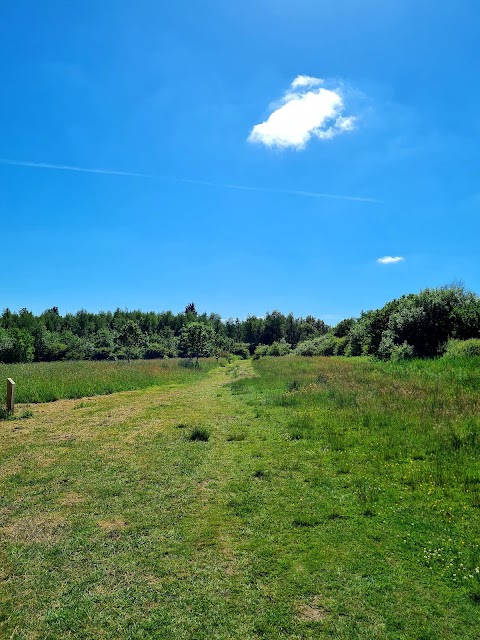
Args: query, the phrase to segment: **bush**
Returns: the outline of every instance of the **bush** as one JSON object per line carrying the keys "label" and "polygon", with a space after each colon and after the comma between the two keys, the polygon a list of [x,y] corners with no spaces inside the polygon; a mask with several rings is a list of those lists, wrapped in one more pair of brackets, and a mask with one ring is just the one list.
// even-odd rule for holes
{"label": "bush", "polygon": [[268,345],[258,345],[255,349],[254,353],[253,354],[253,359],[258,359],[267,355],[268,355],[268,351],[269,349]]}
{"label": "bush", "polygon": [[247,344],[242,342],[241,342],[233,344],[232,353],[239,356],[243,359],[248,359],[250,356],[250,352]]}
{"label": "bush", "polygon": [[391,359],[391,358],[395,344],[394,340],[395,336],[392,330],[387,330],[382,333],[381,340],[377,351],[377,355],[378,359],[386,361]]}
{"label": "bush", "polygon": [[413,358],[415,355],[414,347],[405,341],[403,343],[399,344],[395,342],[395,334],[390,330],[388,329],[383,332],[381,341],[378,349],[377,356],[378,359],[383,360],[400,361]]}
{"label": "bush", "polygon": [[30,362],[34,360],[34,339],[28,332],[22,329],[13,328],[7,331],[0,329],[0,362],[9,363]]}
{"label": "bush", "polygon": [[168,358],[168,355],[164,346],[159,344],[153,343],[148,346],[144,353],[144,359],[157,359]]}
{"label": "bush", "polygon": [[288,355],[291,351],[291,345],[282,338],[280,341],[275,341],[269,346],[268,351],[268,355],[277,357],[282,356]]}
{"label": "bush", "polygon": [[473,338],[468,340],[450,340],[447,345],[445,357],[471,357],[480,356],[480,339]]}
{"label": "bush", "polygon": [[342,340],[342,345],[346,345],[348,339],[341,338],[337,338],[330,333],[319,337],[299,343],[295,350],[295,355],[306,356],[330,356],[335,355],[337,344]]}
{"label": "bush", "polygon": [[367,328],[365,324],[357,322],[352,328],[348,336],[348,343],[345,350],[345,356],[349,357],[362,356],[366,351],[366,346],[367,339],[366,330]]}
{"label": "bush", "polygon": [[397,362],[413,358],[415,356],[413,347],[406,342],[402,343],[404,344],[399,345],[395,345],[392,350],[390,359],[395,362]]}
{"label": "bush", "polygon": [[319,345],[323,340],[323,338],[314,338],[314,339],[303,341],[298,344],[294,352],[296,355],[303,356],[312,356],[319,355]]}
{"label": "bush", "polygon": [[258,345],[255,350],[253,355],[253,359],[258,359],[265,356],[272,356],[276,357],[289,355],[291,352],[291,345],[282,338],[281,340],[273,342],[271,345]]}
{"label": "bush", "polygon": [[334,355],[338,356],[342,356],[345,355],[346,349],[349,343],[349,339],[348,336],[344,336],[339,338],[337,336],[334,349]]}

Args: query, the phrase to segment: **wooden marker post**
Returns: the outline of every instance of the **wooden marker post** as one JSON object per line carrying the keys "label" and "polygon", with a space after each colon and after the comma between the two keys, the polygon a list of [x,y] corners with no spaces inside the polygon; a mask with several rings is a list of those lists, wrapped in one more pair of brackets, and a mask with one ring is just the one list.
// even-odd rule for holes
{"label": "wooden marker post", "polygon": [[14,403],[15,387],[15,383],[11,378],[7,378],[7,403],[6,407],[7,411],[11,413],[12,415],[14,412]]}

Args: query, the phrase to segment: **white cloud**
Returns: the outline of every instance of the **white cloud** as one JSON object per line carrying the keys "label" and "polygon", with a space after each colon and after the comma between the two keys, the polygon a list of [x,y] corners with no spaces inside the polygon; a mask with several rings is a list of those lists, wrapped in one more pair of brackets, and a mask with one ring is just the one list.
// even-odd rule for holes
{"label": "white cloud", "polygon": [[266,121],[254,126],[248,138],[249,142],[262,143],[269,147],[274,147],[303,149],[313,136],[323,140],[330,139],[340,134],[355,129],[356,116],[344,115],[345,107],[340,89],[328,89],[319,86],[325,82],[318,78],[300,75],[295,78],[283,98],[279,107],[272,112]]}
{"label": "white cloud", "polygon": [[303,75],[298,75],[291,84],[291,88],[295,88],[303,86],[317,86],[323,84],[324,80],[317,78],[309,76]]}
{"label": "white cloud", "polygon": [[393,264],[398,263],[402,261],[404,261],[404,257],[396,256],[398,257],[386,256],[382,258],[380,258],[376,261],[381,264]]}

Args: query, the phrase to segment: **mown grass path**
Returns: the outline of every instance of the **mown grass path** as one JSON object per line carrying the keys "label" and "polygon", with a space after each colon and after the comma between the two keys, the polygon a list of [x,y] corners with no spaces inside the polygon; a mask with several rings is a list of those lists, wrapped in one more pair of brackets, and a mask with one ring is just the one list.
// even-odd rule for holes
{"label": "mown grass path", "polygon": [[[141,638],[145,637],[174,638],[227,637],[246,637],[231,617],[227,595],[233,575],[233,552],[230,547],[228,527],[221,526],[222,518],[210,498],[228,474],[220,452],[227,433],[245,424],[245,412],[224,385],[231,380],[232,369],[218,368],[197,384],[156,388],[76,401],[65,400],[34,407],[34,419],[2,423],[0,430],[0,523],[1,637],[22,638]],[[193,427],[205,427],[211,434],[208,442],[192,442],[187,438]],[[235,367],[235,376],[251,375],[251,364],[246,361]]]}
{"label": "mown grass path", "polygon": [[[35,406],[33,419],[0,424],[0,637],[19,639],[93,638],[226,639],[324,638],[374,640],[475,640],[478,636],[480,590],[474,573],[480,556],[478,545],[478,398],[443,382],[402,379],[368,363],[315,359],[268,359],[254,365],[248,361],[213,370],[195,382]],[[209,441],[190,441],[194,428],[209,431]]]}

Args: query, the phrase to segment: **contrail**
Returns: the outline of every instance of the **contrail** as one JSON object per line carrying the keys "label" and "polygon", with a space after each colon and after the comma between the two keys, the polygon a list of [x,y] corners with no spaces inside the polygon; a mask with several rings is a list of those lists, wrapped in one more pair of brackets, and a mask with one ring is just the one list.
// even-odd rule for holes
{"label": "contrail", "polygon": [[334,194],[318,192],[248,186],[212,182],[200,180],[142,173],[109,169],[102,169],[81,167],[69,165],[45,163],[15,160],[0,158],[0,164],[28,168],[36,168],[50,170],[70,171],[95,174],[130,177],[154,180],[162,180],[218,188],[290,195],[303,197],[332,199],[361,202],[380,204],[379,200],[367,197]]}
{"label": "contrail", "polygon": [[34,168],[57,170],[72,171],[98,174],[124,176],[132,177],[147,178],[152,179],[156,177],[152,175],[138,173],[106,169],[86,168],[68,165],[64,165],[26,161],[20,161],[0,158],[0,163],[5,165]]}

